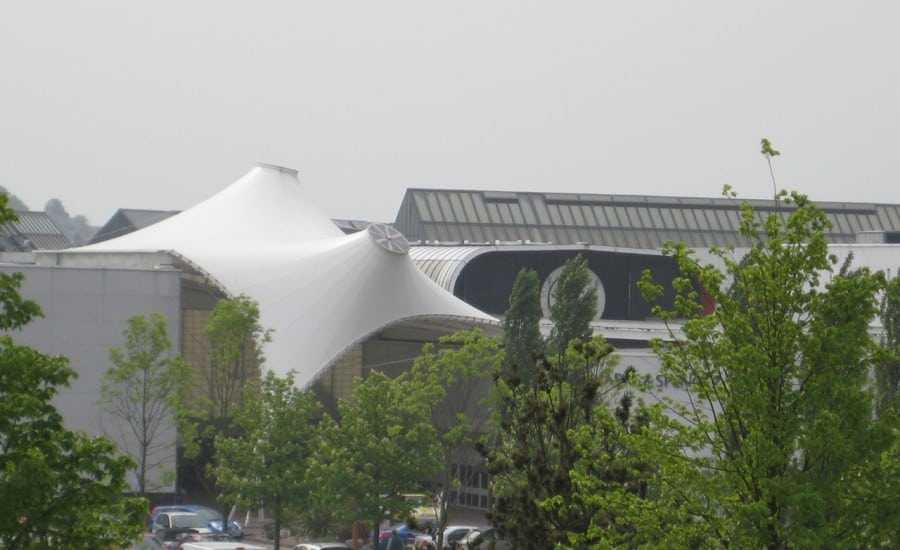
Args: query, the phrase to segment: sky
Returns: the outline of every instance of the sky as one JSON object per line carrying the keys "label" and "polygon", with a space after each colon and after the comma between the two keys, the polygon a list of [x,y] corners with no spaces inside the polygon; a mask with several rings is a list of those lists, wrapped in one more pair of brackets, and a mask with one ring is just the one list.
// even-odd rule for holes
{"label": "sky", "polygon": [[782,154],[773,160],[775,187],[801,191],[816,201],[900,203],[900,3],[892,1],[837,2],[516,1],[230,1],[0,0],[0,184],[37,211],[51,198],[59,198],[71,215],[82,214],[94,225],[103,225],[119,208],[184,210],[226,187],[260,162],[295,168],[312,201],[329,217],[392,222],[407,188],[432,188],[716,197],[728,183],[744,198],[771,198],[774,186],[759,141],[767,137]]}

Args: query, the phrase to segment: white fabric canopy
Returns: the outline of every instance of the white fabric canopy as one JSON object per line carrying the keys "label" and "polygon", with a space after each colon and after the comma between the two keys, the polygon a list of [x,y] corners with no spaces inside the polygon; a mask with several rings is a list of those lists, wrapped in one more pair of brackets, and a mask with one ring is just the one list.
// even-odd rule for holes
{"label": "white fabric canopy", "polygon": [[417,268],[407,254],[407,241],[389,226],[371,225],[368,230],[345,236],[329,219],[313,207],[298,183],[296,170],[259,164],[244,176],[208,200],[165,220],[121,237],[76,249],[86,251],[172,251],[189,260],[216,279],[232,295],[246,294],[260,305],[260,324],[273,331],[273,340],[265,347],[266,367],[281,375],[295,369],[297,386],[305,386],[349,348],[385,327],[405,321],[432,317],[451,318],[479,323],[496,323],[495,319],[446,292]]}

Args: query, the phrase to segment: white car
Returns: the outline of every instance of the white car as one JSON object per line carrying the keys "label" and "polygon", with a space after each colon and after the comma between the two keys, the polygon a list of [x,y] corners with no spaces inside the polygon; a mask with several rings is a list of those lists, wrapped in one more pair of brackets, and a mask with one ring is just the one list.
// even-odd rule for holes
{"label": "white car", "polygon": [[483,530],[474,530],[465,536],[458,545],[457,548],[467,550],[509,550],[509,543],[505,537],[498,532],[495,528],[490,527]]}
{"label": "white car", "polygon": [[307,542],[303,543],[300,543],[294,546],[294,550],[347,550],[351,549],[351,546],[342,542]]}
{"label": "white car", "polygon": [[443,530],[441,540],[443,549],[453,549],[465,536],[474,531],[478,531],[482,528],[472,525],[449,525]]}
{"label": "white car", "polygon": [[192,533],[201,534],[208,534],[212,533],[205,519],[197,513],[181,511],[164,511],[157,515],[151,528],[152,533],[159,537],[163,542],[176,541],[180,534]]}
{"label": "white car", "polygon": [[185,542],[180,548],[183,550],[266,550],[264,546],[259,546],[236,541],[207,541],[203,542]]}

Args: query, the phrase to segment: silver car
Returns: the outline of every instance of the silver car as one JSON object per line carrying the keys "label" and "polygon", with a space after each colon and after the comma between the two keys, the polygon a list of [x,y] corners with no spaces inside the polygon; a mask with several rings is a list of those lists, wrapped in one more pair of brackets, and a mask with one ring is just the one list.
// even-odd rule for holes
{"label": "silver car", "polygon": [[303,542],[294,546],[294,550],[346,550],[351,548],[351,546],[342,542]]}

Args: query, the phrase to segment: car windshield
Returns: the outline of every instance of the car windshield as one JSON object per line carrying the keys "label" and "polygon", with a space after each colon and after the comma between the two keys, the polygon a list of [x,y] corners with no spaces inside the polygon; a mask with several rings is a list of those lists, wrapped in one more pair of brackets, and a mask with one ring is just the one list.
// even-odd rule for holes
{"label": "car windshield", "polygon": [[206,527],[205,520],[197,514],[191,513],[189,514],[179,514],[171,516],[171,522],[172,528],[202,528]]}
{"label": "car windshield", "polygon": [[163,548],[163,545],[154,535],[144,534],[141,540],[135,542],[131,545],[130,550],[149,550]]}
{"label": "car windshield", "polygon": [[196,513],[206,520],[213,521],[221,521],[222,515],[218,512],[212,509],[206,508],[197,508],[191,511]]}

